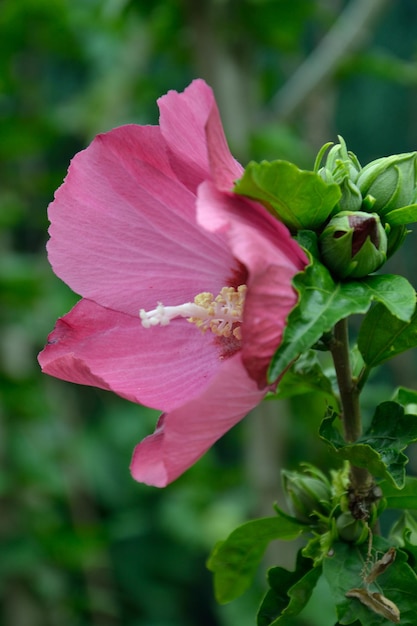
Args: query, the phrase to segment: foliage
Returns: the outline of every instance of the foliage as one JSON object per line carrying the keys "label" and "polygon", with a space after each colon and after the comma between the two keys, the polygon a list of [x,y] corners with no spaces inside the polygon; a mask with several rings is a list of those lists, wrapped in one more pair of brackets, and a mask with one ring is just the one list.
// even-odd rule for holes
{"label": "foliage", "polygon": [[[44,252],[47,225],[46,206],[63,178],[70,158],[96,133],[125,122],[155,123],[155,99],[170,88],[181,88],[197,73],[221,87],[232,102],[231,81],[215,73],[228,68],[230,58],[219,53],[220,62],[214,71],[215,54],[201,54],[205,40],[195,36],[192,3],[175,0],[87,0],[3,0],[1,13],[0,186],[0,321],[0,418],[1,428],[0,619],[1,626],[76,625],[172,626],[252,624],[258,587],[233,607],[216,608],[211,601],[211,581],[203,566],[210,546],[251,515],[259,498],[252,487],[242,490],[244,466],[242,428],[229,435],[188,474],[164,494],[132,484],[127,473],[132,443],[152,430],[156,415],[100,392],[74,388],[40,376],[35,358],[54,319],[74,305],[74,298],[51,273]],[[334,82],[338,103],[326,121],[326,140],[336,126],[365,161],[380,155],[415,148],[415,129],[406,109],[412,105],[415,75],[412,27],[417,18],[413,2],[393,7],[383,18],[366,50],[345,59]],[[323,10],[322,3],[249,0],[238,2],[201,2],[211,10],[205,33],[235,60],[245,60],[245,98],[233,102],[234,109],[253,98],[257,116],[291,75],[297,60],[305,58],[337,16],[332,9]],[[317,120],[327,117],[301,114],[290,124],[266,122],[251,129],[248,140],[252,158],[291,159],[304,168],[310,168]],[[370,307],[358,340],[366,368],[372,369],[413,341],[414,315],[410,325],[380,304]],[[263,605],[263,620],[283,606],[292,625],[305,624],[295,616],[314,585],[316,573],[305,567],[312,559],[298,557],[295,571],[282,576],[281,568],[270,575],[271,590],[285,577],[288,594]],[[293,364],[277,393],[295,402],[293,391],[302,379],[309,407],[332,397],[334,380],[311,358]],[[400,493],[390,480],[379,483],[390,509],[415,509],[415,479],[408,477]],[[288,452],[290,465],[312,433],[313,419],[293,425],[298,448]],[[397,602],[390,585],[413,590],[414,580],[408,568],[404,579],[393,577],[384,593]],[[413,249],[405,247],[394,261],[409,267],[410,281],[416,276]],[[386,330],[380,345],[370,351],[369,334],[376,321]],[[417,555],[411,536],[400,532],[403,554]],[[323,626],[321,615],[310,613],[308,601],[299,618]],[[388,370],[398,385],[411,386],[404,371]],[[315,591],[333,575],[325,559]],[[335,564],[344,563],[348,544],[341,544]],[[323,456],[323,449],[311,447],[312,462]],[[391,216],[401,224],[410,220],[404,212]],[[375,374],[375,394],[386,379]],[[346,605],[364,611],[356,599]],[[410,406],[416,400],[405,390]],[[339,593],[341,612],[345,602]],[[360,586],[358,578],[348,584]]]}
{"label": "foliage", "polygon": [[[381,256],[376,266],[369,265],[370,242],[377,252],[383,235],[391,236],[389,217],[415,198],[417,189],[417,172],[414,153],[377,159],[362,168],[356,156],[347,150],[345,141],[339,136],[340,143],[329,150],[325,165],[318,170],[329,143],[319,151],[314,172],[304,172],[282,162],[250,163],[234,190],[263,203],[294,231],[309,256],[309,265],[292,280],[299,300],[289,315],[283,337],[270,366],[270,383],[278,378],[280,372],[288,370],[283,379],[284,394],[305,393],[305,384],[296,376],[300,370],[307,379],[314,380],[317,391],[328,394],[338,410],[328,409],[319,430],[320,436],[341,463],[342,470],[332,470],[331,482],[316,468],[309,466],[299,473],[283,470],[283,485],[294,517],[289,517],[276,508],[277,518],[256,520],[240,527],[214,549],[208,566],[214,571],[216,596],[221,603],[233,599],[246,589],[267,543],[273,539],[288,539],[292,523],[295,536],[302,534],[305,542],[293,573],[277,566],[268,572],[269,589],[258,612],[258,626],[285,624],[290,616],[298,615],[306,606],[317,582],[323,575],[332,592],[339,623],[373,625],[389,620],[394,623],[411,623],[417,578],[413,547],[409,548],[411,558],[394,546],[411,546],[415,524],[406,510],[402,518],[403,537],[398,537],[398,526],[391,530],[391,539],[374,536],[380,516],[386,505],[415,508],[417,499],[406,480],[405,467],[409,459],[403,451],[417,439],[417,416],[404,410],[417,399],[414,390],[398,389],[395,401],[389,400],[378,404],[366,429],[362,424],[360,395],[373,367],[414,346],[416,291],[404,277],[388,274],[372,274],[381,265]],[[350,345],[348,321],[353,314],[369,312],[360,327],[357,346]],[[314,350],[329,350],[333,363],[333,386],[314,355]],[[343,266],[355,268],[363,248],[367,259],[360,272],[343,272]],[[356,375],[352,370],[351,355],[360,352],[363,364]],[[406,237],[406,232],[391,247],[392,255]],[[379,559],[373,556],[381,547],[386,553]],[[329,196],[335,185],[335,179],[340,192]],[[378,230],[368,227],[378,219]],[[281,177],[293,183],[280,185]],[[407,167],[407,176],[402,176],[401,167]],[[328,237],[323,246],[323,234],[327,231]],[[405,496],[397,494],[406,487]]]}

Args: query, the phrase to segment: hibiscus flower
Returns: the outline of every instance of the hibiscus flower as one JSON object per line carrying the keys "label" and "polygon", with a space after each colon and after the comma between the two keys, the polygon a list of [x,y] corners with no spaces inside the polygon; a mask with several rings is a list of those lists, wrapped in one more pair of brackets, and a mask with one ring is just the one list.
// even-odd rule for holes
{"label": "hibiscus flower", "polygon": [[273,218],[263,206],[232,193],[233,182],[241,176],[242,168],[229,153],[212,90],[201,80],[196,80],[182,93],[170,92],[159,100],[160,126],[127,125],[97,136],[88,148],[74,157],[65,180],[49,207],[50,239],[47,246],[49,259],[55,273],[83,298],[57,323],[38,359],[44,372],[61,379],[109,390],[129,400],[163,411],[154,433],[137,445],[130,466],[135,480],[160,487],[167,485],[197,461],[211,445],[260,402],[269,388],[266,373],[270,359],[279,344],[287,316],[298,298],[291,285],[292,277],[306,265],[305,255],[282,224]]}

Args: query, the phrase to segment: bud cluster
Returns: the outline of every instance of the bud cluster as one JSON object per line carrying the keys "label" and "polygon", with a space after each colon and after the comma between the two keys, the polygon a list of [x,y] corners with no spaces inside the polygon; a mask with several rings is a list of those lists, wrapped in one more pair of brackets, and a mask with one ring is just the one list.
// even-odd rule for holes
{"label": "bud cluster", "polygon": [[330,150],[323,166],[320,167],[324,152],[329,147],[324,145],[316,160],[316,171],[327,183],[336,183],[340,186],[341,197],[319,237],[319,246],[323,261],[336,277],[343,279],[364,277],[380,268],[385,261],[402,243],[407,233],[405,225],[390,224],[390,214],[395,210],[416,205],[417,195],[417,152],[407,153],[377,159],[362,167],[354,154],[347,150],[344,140],[339,136],[340,143],[333,146]]}
{"label": "bud cluster", "polygon": [[383,506],[379,492],[377,497],[368,503],[367,515],[360,518],[352,510],[352,503],[348,492],[349,466],[345,465],[342,469],[332,473],[330,480],[317,468],[309,464],[303,464],[302,471],[292,471],[282,470],[283,487],[291,515],[299,521],[310,526],[313,533],[317,533],[321,538],[315,558],[323,551],[323,556],[335,540],[340,540],[359,545],[369,538],[369,529],[375,522]]}

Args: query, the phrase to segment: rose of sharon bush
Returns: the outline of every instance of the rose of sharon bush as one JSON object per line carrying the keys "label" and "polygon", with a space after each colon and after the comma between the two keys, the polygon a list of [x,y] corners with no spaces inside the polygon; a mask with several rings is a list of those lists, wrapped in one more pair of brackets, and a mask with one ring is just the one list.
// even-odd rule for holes
{"label": "rose of sharon bush", "polygon": [[48,256],[55,273],[83,298],[57,323],[38,359],[44,372],[65,380],[110,390],[125,398],[163,411],[154,434],[139,443],[132,456],[131,471],[135,480],[163,487],[183,473],[220,437],[258,404],[269,388],[265,375],[270,359],[279,344],[287,315],[297,301],[290,281],[307,263],[303,252],[291,238],[286,228],[269,214],[264,207],[230,192],[242,169],[229,152],[212,91],[202,80],[196,80],[182,93],[170,92],[159,100],[160,126],[126,125],[96,137],[90,146],[73,158],[67,176],[49,207],[50,229]]}

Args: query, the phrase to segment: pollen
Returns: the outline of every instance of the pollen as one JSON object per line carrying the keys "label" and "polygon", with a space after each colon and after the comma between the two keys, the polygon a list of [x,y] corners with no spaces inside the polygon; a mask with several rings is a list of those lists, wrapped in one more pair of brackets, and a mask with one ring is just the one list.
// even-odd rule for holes
{"label": "pollen", "polygon": [[175,306],[165,306],[160,302],[155,309],[150,311],[140,310],[140,317],[143,327],[148,328],[158,325],[167,325],[175,318],[185,318],[203,332],[210,331],[216,336],[228,338],[232,337],[241,341],[241,326],[245,299],[247,288],[245,284],[236,288],[230,287],[223,287],[217,297],[208,292],[203,292],[195,296],[194,301]]}

